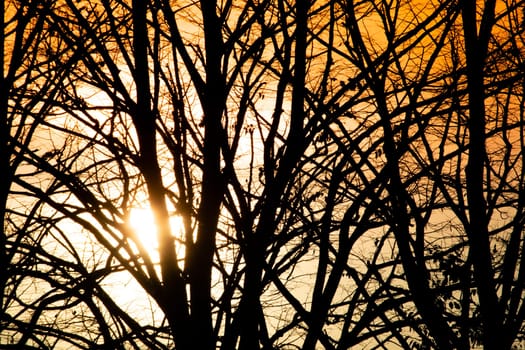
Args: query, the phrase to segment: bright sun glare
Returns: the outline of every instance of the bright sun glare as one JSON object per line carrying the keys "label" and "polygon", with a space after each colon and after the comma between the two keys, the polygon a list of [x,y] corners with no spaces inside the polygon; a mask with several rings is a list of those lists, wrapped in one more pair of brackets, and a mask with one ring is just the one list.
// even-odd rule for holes
{"label": "bright sun glare", "polygon": [[[148,253],[152,256],[157,255],[158,246],[157,237],[157,231],[152,211],[148,208],[134,208],[130,210],[129,217],[129,224]],[[179,235],[182,230],[182,220],[180,216],[172,216],[170,219],[170,223],[172,234],[175,236]]]}
{"label": "bright sun glare", "polygon": [[153,214],[150,209],[140,208],[134,208],[130,210],[129,219],[129,224],[136,234],[141,242],[149,253],[156,251],[158,247],[156,236],[157,233],[155,224]]}

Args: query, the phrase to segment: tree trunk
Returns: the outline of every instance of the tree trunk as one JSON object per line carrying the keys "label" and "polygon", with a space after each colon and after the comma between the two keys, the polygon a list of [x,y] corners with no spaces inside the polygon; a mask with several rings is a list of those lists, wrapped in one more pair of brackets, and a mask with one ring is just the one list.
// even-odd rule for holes
{"label": "tree trunk", "polygon": [[488,225],[489,221],[483,181],[487,152],[485,142],[485,119],[484,66],[492,24],[494,17],[495,1],[487,1],[483,10],[482,20],[478,31],[476,19],[477,2],[472,0],[463,1],[462,12],[467,68],[468,90],[468,104],[469,116],[468,125],[469,135],[468,160],[466,170],[466,187],[470,222],[467,233],[470,243],[470,255],[479,296],[480,300],[480,309],[483,331],[483,342],[485,350],[508,349],[512,341],[506,338],[503,325],[503,310],[499,305],[491,255]]}
{"label": "tree trunk", "polygon": [[135,62],[134,72],[137,94],[137,102],[133,117],[140,145],[140,155],[142,171],[147,185],[150,204],[154,214],[157,229],[160,263],[163,284],[161,289],[160,306],[166,314],[172,330],[177,348],[183,350],[194,348],[190,336],[192,330],[189,315],[185,282],[178,264],[175,249],[174,240],[171,233],[168,211],[166,205],[162,177],[157,157],[156,136],[156,125],[155,116],[151,109],[151,105],[148,62],[147,52],[149,39],[146,22],[147,6],[146,2],[139,0],[133,0],[133,33],[134,37],[133,46]]}
{"label": "tree trunk", "polygon": [[221,72],[222,48],[221,26],[216,11],[216,1],[201,1],[201,9],[203,16],[206,57],[206,77],[204,94],[201,98],[204,115],[204,126],[205,130],[203,146],[203,157],[201,199],[198,215],[199,224],[195,243],[190,249],[188,258],[190,283],[192,321],[194,344],[194,349],[213,350],[215,345],[215,340],[213,335],[211,301],[212,283],[211,279],[217,227],[219,218],[224,189],[220,167],[221,147],[223,143],[222,116],[225,105],[224,79]]}

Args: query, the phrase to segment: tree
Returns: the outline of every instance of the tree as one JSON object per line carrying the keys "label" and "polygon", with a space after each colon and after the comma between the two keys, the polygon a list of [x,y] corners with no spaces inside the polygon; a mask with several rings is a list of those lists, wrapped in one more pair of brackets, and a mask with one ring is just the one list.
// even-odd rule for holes
{"label": "tree", "polygon": [[[5,95],[5,116],[25,115],[37,121],[20,123],[24,128],[34,126],[33,136],[21,141],[11,125],[2,153],[5,166],[15,158],[24,166],[13,166],[5,194],[4,259],[15,250],[4,285],[4,300],[15,300],[21,308],[4,301],[15,343],[57,349],[66,342],[78,348],[121,347],[224,349],[323,348],[467,348],[480,342],[490,349],[496,334],[504,337],[508,349],[520,334],[521,323],[519,275],[521,232],[521,149],[514,142],[521,139],[522,74],[520,56],[523,18],[515,2],[499,8],[453,1],[414,3],[378,1],[211,1],[191,2],[116,0],[80,1],[62,0],[48,5],[19,4],[17,21],[28,13],[43,29],[19,36],[35,44],[39,64],[29,56],[17,59],[17,50],[8,46],[13,64],[27,64],[26,74],[43,74],[25,85],[14,84]],[[118,284],[131,280],[145,293],[135,298],[151,301],[150,318],[123,305]],[[152,251],[130,222],[136,208],[151,210],[155,224],[150,233],[158,245]],[[20,90],[38,110],[13,113]],[[40,280],[44,293],[25,293],[22,281]],[[34,150],[41,135],[49,135],[45,151]],[[492,319],[489,313],[504,304],[507,311]],[[68,319],[60,324],[49,315],[56,311]],[[481,29],[477,29],[475,11],[481,11]],[[487,139],[497,143],[487,151]]]}
{"label": "tree", "polygon": [[[78,62],[78,54],[61,38],[57,36],[56,28],[46,22],[46,17],[52,9],[53,2],[31,1],[27,2],[7,1],[2,6],[3,32],[0,46],[7,54],[2,54],[1,95],[1,152],[2,170],[1,175],[2,197],[0,201],[4,220],[1,235],[1,263],[2,309],[0,315],[0,342],[6,347],[21,348],[95,348],[102,344],[107,347],[122,348],[123,344],[142,344],[152,348],[165,347],[161,329],[157,330],[155,339],[109,296],[102,283],[107,276],[118,271],[119,267],[103,266],[106,255],[92,238],[82,239],[81,234],[71,237],[71,215],[83,215],[72,208],[62,208],[70,195],[63,184],[79,154],[79,141],[72,142],[72,135],[81,136],[72,127],[70,136],[62,138],[56,128],[67,128],[71,126],[54,106],[58,103],[69,104],[78,103],[78,99],[63,94],[71,82],[68,75]],[[79,185],[70,180],[68,186]],[[82,217],[75,218],[82,223]]]}
{"label": "tree", "polygon": [[[383,51],[378,52],[372,41],[364,41],[355,5],[347,7],[351,17],[353,43],[359,53],[355,55],[371,89],[381,127],[385,165],[384,192],[388,210],[384,211],[387,229],[395,239],[406,282],[424,329],[429,335],[419,346],[443,348],[470,348],[482,343],[485,348],[511,348],[520,337],[522,322],[519,307],[510,300],[520,300],[519,294],[516,253],[521,241],[518,227],[513,224],[521,221],[522,215],[519,203],[521,165],[519,139],[522,132],[520,123],[510,115],[520,115],[522,74],[515,56],[520,50],[520,26],[522,13],[516,12],[518,4],[511,3],[497,7],[491,1],[482,6],[472,2],[461,2],[444,12],[439,11],[445,30],[423,37],[418,48],[416,40],[413,49],[426,53],[421,69],[405,69],[412,63],[401,55],[411,41],[398,48],[396,39],[406,33],[399,30],[406,18],[399,5],[392,7],[371,7],[370,13],[376,13],[384,27],[386,44]],[[438,237],[448,225],[451,231],[450,236]],[[506,261],[508,270],[504,273],[500,261]],[[509,217],[501,218],[497,213],[510,212]],[[514,237],[512,245],[506,246],[510,235]],[[383,58],[376,66],[375,57]],[[432,39],[430,47],[426,39]]]}

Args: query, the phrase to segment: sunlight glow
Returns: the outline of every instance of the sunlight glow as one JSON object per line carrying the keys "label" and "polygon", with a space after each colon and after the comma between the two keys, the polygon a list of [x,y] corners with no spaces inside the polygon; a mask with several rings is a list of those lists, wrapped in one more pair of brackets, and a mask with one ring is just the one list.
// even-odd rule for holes
{"label": "sunlight glow", "polygon": [[[129,224],[150,256],[158,256],[158,251],[157,230],[153,214],[150,208],[132,208],[129,213]],[[172,235],[179,237],[182,231],[182,219],[179,215],[170,216],[170,223]]]}
{"label": "sunlight glow", "polygon": [[134,208],[130,210],[129,219],[129,223],[130,225],[137,235],[139,239],[149,253],[151,253],[157,250],[158,246],[157,240],[156,236],[157,232],[152,211],[148,209],[142,208]]}

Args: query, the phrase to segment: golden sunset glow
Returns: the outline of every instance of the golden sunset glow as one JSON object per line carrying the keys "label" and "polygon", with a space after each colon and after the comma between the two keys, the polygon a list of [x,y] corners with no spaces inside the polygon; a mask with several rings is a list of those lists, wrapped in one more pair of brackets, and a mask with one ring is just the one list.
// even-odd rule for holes
{"label": "golden sunset glow", "polygon": [[132,208],[129,214],[129,223],[132,228],[142,244],[144,245],[148,252],[152,253],[156,251],[158,247],[157,238],[157,231],[156,226],[154,220],[153,214],[150,209],[140,208]]}
{"label": "golden sunset glow", "polygon": [[[132,208],[129,213],[129,224],[139,240],[151,257],[156,261],[158,260],[158,250],[157,229],[154,218],[153,213],[150,208]],[[180,237],[180,233],[182,232],[182,217],[174,215],[169,218],[171,231],[174,237]]]}
{"label": "golden sunset glow", "polygon": [[5,0],[2,7],[3,34],[0,38],[0,211],[0,348],[66,350],[105,349],[205,350],[450,349],[525,350],[525,72],[525,0],[376,0],[370,1],[340,0],[81,0],[35,1]]}

